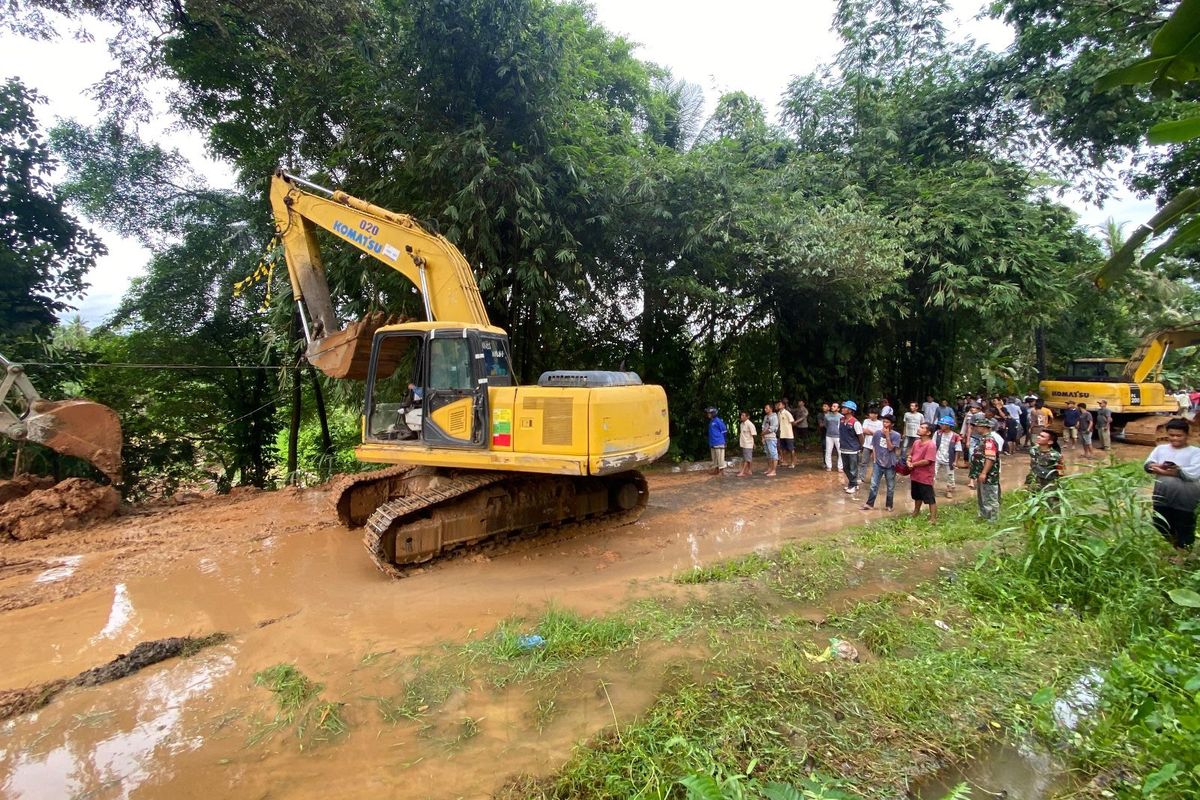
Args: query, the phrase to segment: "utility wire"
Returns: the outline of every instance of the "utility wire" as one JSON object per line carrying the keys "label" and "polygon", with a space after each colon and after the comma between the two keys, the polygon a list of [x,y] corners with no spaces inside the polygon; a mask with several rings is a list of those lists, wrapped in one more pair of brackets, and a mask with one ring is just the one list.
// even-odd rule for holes
{"label": "utility wire", "polygon": [[262,365],[208,365],[186,364],[172,364],[89,362],[56,362],[16,361],[22,366],[59,367],[83,367],[135,369],[169,369],[192,370],[274,370],[291,368],[283,365],[270,366]]}

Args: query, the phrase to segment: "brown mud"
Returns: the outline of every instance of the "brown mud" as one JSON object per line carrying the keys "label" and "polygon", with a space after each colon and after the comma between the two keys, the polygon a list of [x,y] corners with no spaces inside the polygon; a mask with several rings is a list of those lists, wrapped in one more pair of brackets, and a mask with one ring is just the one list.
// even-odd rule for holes
{"label": "brown mud", "polygon": [[38,476],[26,474],[21,474],[10,480],[0,480],[0,504],[23,497],[36,490],[51,488],[56,482],[54,478],[49,476]]}
{"label": "brown mud", "polygon": [[60,533],[79,529],[113,516],[120,507],[120,496],[113,486],[102,486],[83,478],[68,478],[56,484],[42,488],[29,484],[35,488],[0,504],[0,541],[42,539]]}
{"label": "brown mud", "polygon": [[[609,612],[638,597],[696,591],[670,582],[672,577],[698,566],[795,541],[820,540],[884,514],[857,510],[863,499],[844,494],[839,474],[824,472],[809,454],[803,464],[774,478],[651,473],[649,508],[634,525],[573,535],[552,532],[489,552],[438,562],[426,571],[397,582],[380,574],[362,552],[359,532],[340,528],[322,490],[289,490],[204,500],[132,513],[65,535],[0,545],[8,570],[0,569],[0,640],[7,644],[0,670],[0,690],[65,679],[146,641],[190,632],[232,631],[231,641],[184,660],[163,662],[99,689],[64,691],[53,704],[0,726],[0,795],[7,797],[183,798],[200,797],[486,797],[517,775],[548,775],[563,764],[575,744],[597,734],[617,735],[681,676],[697,676],[706,658],[692,646],[645,642],[609,656],[582,660],[556,678],[550,693],[543,683],[497,686],[449,680],[450,695],[398,719],[385,717],[378,697],[403,698],[421,684],[406,671],[451,644],[476,640],[515,615],[534,618],[550,606],[587,615]],[[254,685],[255,672],[287,662],[324,687],[322,698],[342,705],[348,733],[302,751],[297,734],[283,729],[253,745],[247,744],[273,712],[268,691]],[[926,564],[906,570],[872,564],[858,567],[830,599],[777,609],[814,620],[859,598],[894,590],[929,573]],[[1025,469],[1019,456],[1006,462],[1006,484],[1016,485]],[[906,480],[899,480],[897,510],[908,508]],[[1130,458],[1145,449],[1129,447],[1119,454]],[[972,501],[960,487],[959,502]]]}

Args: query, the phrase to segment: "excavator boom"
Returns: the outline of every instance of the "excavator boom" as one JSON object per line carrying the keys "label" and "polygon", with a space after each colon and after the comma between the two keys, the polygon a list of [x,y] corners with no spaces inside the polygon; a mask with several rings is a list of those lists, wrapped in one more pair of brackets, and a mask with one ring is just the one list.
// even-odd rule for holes
{"label": "excavator boom", "polygon": [[[120,483],[122,468],[121,456],[122,433],[119,419],[114,411],[106,406],[86,400],[49,401],[42,399],[26,375],[22,366],[15,364],[0,355],[0,367],[5,371],[0,383],[0,432],[14,440],[35,442],[63,454],[77,457],[90,462],[109,477],[113,483]],[[14,396],[22,401],[23,410],[12,400]]]}
{"label": "excavator boom", "polygon": [[[277,228],[282,241],[293,291],[305,323],[309,362],[333,378],[366,379],[373,332],[386,321],[380,313],[342,327],[338,320],[331,299],[316,237],[316,228],[321,227],[407,277],[420,291],[428,321],[448,321],[487,326],[490,322],[468,261],[449,240],[422,227],[413,217],[391,211],[339,191],[328,190],[277,169],[271,180],[270,198]],[[306,308],[312,320],[303,316]]]}
{"label": "excavator boom", "polygon": [[1166,355],[1172,349],[1178,349],[1200,344],[1200,320],[1187,324],[1154,332],[1145,337],[1127,363],[1124,376],[1130,383],[1141,383],[1151,379],[1156,380]]}

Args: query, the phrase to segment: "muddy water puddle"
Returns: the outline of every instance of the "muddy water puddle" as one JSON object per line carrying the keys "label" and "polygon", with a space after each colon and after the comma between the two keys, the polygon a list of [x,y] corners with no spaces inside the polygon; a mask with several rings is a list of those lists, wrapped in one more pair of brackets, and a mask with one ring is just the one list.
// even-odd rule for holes
{"label": "muddy water puddle", "polygon": [[1066,787],[1068,782],[1064,768],[1052,755],[1041,749],[1025,743],[996,742],[984,749],[963,766],[951,769],[920,785],[914,795],[921,800],[940,800],[950,794],[959,784],[966,784],[970,800],[1048,800]]}
{"label": "muddy water puddle", "polygon": [[[604,732],[618,737],[671,681],[698,679],[704,653],[677,647],[626,652],[539,679],[499,687],[474,679],[406,712],[412,717],[381,714],[383,696],[403,691],[413,676],[400,674],[398,657],[381,658],[363,668],[361,656],[328,656],[315,663],[299,662],[305,672],[323,683],[322,696],[338,701],[350,731],[323,742],[286,725],[269,735],[262,735],[274,712],[269,693],[256,685],[244,662],[269,663],[271,646],[237,644],[157,668],[111,686],[105,693],[74,691],[50,708],[3,725],[0,736],[0,795],[16,798],[212,797],[214,793],[238,797],[360,797],[374,789],[386,796],[441,798],[488,796],[507,779],[550,774],[568,758],[573,744]],[[446,672],[436,677],[455,682]]]}
{"label": "muddy water puddle", "polygon": [[[606,612],[632,598],[663,592],[671,576],[714,561],[829,533],[873,518],[841,491],[837,475],[800,468],[774,479],[684,475],[652,478],[651,506],[635,525],[575,537],[551,535],[525,541],[506,551],[454,559],[395,583],[380,575],[362,552],[359,535],[330,525],[331,514],[308,493],[247,500],[217,515],[200,504],[132,519],[143,542],[156,542],[155,523],[170,525],[160,539],[178,551],[161,564],[149,559],[144,545],[133,555],[54,553],[45,569],[5,578],[4,587],[76,581],[98,564],[118,577],[102,589],[0,613],[0,641],[7,643],[0,688],[17,688],[73,674],[117,656],[142,640],[226,630],[233,642],[189,659],[170,661],[103,688],[70,690],[37,714],[11,720],[0,729],[0,795],[18,797],[207,797],[217,792],[233,797],[359,797],[371,792],[416,797],[487,796],[513,774],[548,775],[566,759],[573,744],[603,731],[618,731],[650,705],[666,681],[703,658],[678,651],[648,652],[580,665],[550,692],[538,682],[499,689],[476,686],[396,724],[384,721],[376,697],[395,695],[403,686],[382,665],[484,634],[514,614],[537,615],[549,605],[586,614]],[[254,685],[254,673],[280,662],[292,663],[324,687],[322,698],[343,703],[349,734],[302,751],[294,733],[283,731],[255,746],[246,742],[271,711],[269,692]],[[865,574],[840,599],[897,585],[892,574]]]}

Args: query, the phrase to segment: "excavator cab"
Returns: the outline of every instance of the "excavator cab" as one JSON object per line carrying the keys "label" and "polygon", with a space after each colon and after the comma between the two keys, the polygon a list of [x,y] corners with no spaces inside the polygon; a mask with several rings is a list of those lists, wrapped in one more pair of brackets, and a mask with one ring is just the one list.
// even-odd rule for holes
{"label": "excavator cab", "polygon": [[507,337],[497,329],[426,323],[408,323],[380,328],[374,335],[367,379],[364,438],[368,441],[419,445],[485,449],[488,445],[489,387],[514,385]]}

